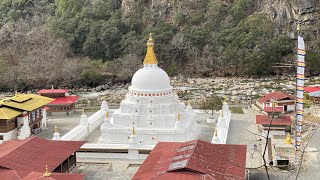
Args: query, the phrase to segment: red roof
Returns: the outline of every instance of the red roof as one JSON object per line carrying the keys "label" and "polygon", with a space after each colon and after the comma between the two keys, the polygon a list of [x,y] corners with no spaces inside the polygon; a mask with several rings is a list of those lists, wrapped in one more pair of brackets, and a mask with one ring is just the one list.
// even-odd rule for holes
{"label": "red roof", "polygon": [[259,102],[262,103],[270,102],[271,99],[276,101],[283,100],[294,100],[295,98],[295,96],[288,94],[280,92],[273,92],[268,94],[267,94],[264,96],[258,99]]}
{"label": "red roof", "polygon": [[284,108],[282,107],[264,107],[264,111],[268,113],[269,112],[274,112],[279,113],[284,111]]}
{"label": "red roof", "polygon": [[44,172],[32,172],[27,176],[22,179],[23,180],[55,180],[82,180],[85,175],[83,174],[76,174],[58,173],[53,173],[48,177],[43,177]]}
{"label": "red roof", "polygon": [[[291,125],[292,123],[290,116],[280,116],[279,118],[275,119],[273,119],[272,124],[273,125]],[[267,125],[269,125],[271,120],[267,115],[256,115],[256,124]]]}
{"label": "red roof", "polygon": [[319,86],[315,86],[313,87],[306,87],[304,88],[305,92],[309,93],[313,92],[320,91],[320,87]]}
{"label": "red roof", "polygon": [[229,179],[245,179],[246,145],[215,144],[213,144],[200,140],[194,140],[196,141],[182,142],[159,142],[146,159],[133,178],[135,180],[145,179],[168,180],[183,179],[187,180],[214,179],[218,180]]}
{"label": "red roof", "polygon": [[15,170],[10,169],[2,167],[0,167],[0,175],[1,179],[8,180],[18,180],[22,179],[20,177]]}
{"label": "red roof", "polygon": [[37,90],[37,94],[57,94],[66,93],[69,91],[66,89],[43,89],[38,91]]}
{"label": "red roof", "polygon": [[66,96],[64,97],[57,97],[53,99],[56,99],[48,104],[50,105],[65,104],[71,104],[76,102],[79,98],[79,96]]}
{"label": "red roof", "polygon": [[0,166],[1,166],[17,171],[20,177],[24,177],[32,172],[43,172],[46,165],[48,165],[48,170],[51,172],[58,166],[66,159],[81,147],[85,142],[83,141],[56,141],[48,140],[36,137],[32,137],[24,140],[11,140],[7,141],[0,145]]}
{"label": "red roof", "polygon": [[18,175],[17,171],[14,170],[1,167],[0,168],[0,175],[1,179],[6,180],[43,180],[82,180],[85,175],[83,174],[76,174],[58,173],[50,173],[52,174],[48,177],[43,177],[44,172],[32,172],[28,175],[23,178],[22,178]]}

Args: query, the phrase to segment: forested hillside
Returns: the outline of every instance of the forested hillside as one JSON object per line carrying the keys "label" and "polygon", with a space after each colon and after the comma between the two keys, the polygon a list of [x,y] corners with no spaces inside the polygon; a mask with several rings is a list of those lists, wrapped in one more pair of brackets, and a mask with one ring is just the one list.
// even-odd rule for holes
{"label": "forested hillside", "polygon": [[0,9],[0,90],[25,90],[52,86],[93,86],[104,83],[128,82],[133,74],[141,65],[146,50],[145,45],[149,32],[153,33],[156,44],[156,51],[160,66],[166,70],[169,75],[182,74],[188,76],[264,76],[288,73],[294,73],[294,69],[296,34],[296,25],[301,23],[302,33],[306,39],[307,47],[307,63],[309,76],[320,73],[320,62],[319,53],[320,41],[318,37],[320,25],[319,18],[320,3],[308,0],[135,0],[1,0]]}

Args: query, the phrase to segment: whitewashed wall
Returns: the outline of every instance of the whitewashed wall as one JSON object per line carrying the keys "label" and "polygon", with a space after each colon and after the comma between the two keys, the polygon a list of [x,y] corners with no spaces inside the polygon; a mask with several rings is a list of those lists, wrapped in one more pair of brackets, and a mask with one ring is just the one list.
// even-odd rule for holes
{"label": "whitewashed wall", "polygon": [[60,140],[66,140],[73,141],[82,140],[88,135],[95,129],[103,123],[106,115],[106,113],[109,109],[107,103],[104,101],[103,100],[101,107],[101,109],[88,118],[87,119],[86,115],[82,115],[80,121],[79,125],[74,128],[66,134],[60,138],[62,139]]}

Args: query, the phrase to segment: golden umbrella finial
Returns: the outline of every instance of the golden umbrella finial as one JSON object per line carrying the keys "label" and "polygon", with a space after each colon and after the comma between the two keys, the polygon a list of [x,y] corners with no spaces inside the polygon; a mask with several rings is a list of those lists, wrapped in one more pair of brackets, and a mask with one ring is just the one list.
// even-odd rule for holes
{"label": "golden umbrella finial", "polygon": [[43,177],[47,177],[51,176],[52,173],[49,173],[48,170],[48,166],[46,164],[45,173],[44,172]]}
{"label": "golden umbrella finial", "polygon": [[133,125],[132,134],[133,135],[137,134],[135,133],[135,129]]}
{"label": "golden umbrella finial", "polygon": [[108,110],[106,113],[106,118],[110,117],[109,116]]}

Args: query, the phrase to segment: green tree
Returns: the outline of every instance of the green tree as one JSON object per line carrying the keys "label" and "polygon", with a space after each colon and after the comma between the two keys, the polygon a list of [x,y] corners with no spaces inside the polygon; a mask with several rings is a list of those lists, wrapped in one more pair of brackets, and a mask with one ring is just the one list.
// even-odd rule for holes
{"label": "green tree", "polygon": [[203,102],[203,104],[201,106],[202,109],[215,110],[219,110],[221,109],[223,104],[222,103],[222,99],[220,97],[213,95],[209,97]]}

